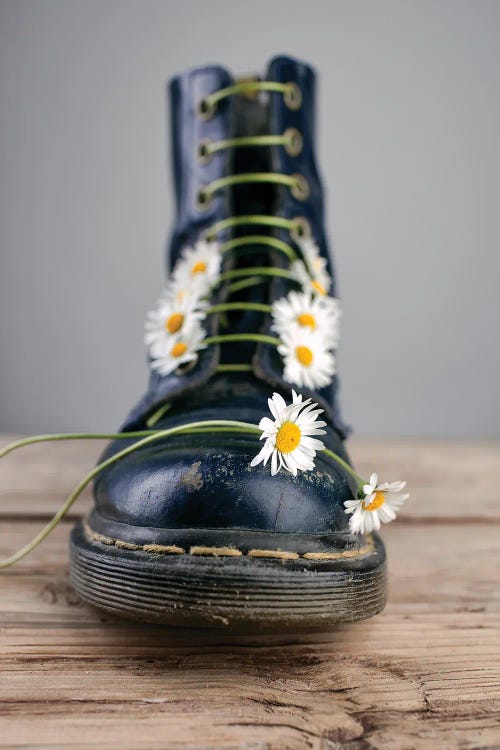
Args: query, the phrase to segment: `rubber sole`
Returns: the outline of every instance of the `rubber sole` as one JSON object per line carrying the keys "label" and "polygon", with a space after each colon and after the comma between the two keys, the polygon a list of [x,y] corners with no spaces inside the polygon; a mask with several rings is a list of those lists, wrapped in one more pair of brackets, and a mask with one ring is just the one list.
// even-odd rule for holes
{"label": "rubber sole", "polygon": [[121,617],[185,627],[223,628],[245,632],[296,632],[326,630],[336,623],[356,621],[371,617],[384,609],[386,594],[385,554],[382,542],[374,537],[371,553],[360,560],[343,560],[276,559],[188,554],[152,554],[143,550],[126,549],[90,538],[84,523],[80,522],[73,530],[71,537],[71,580],[78,594],[89,604]]}

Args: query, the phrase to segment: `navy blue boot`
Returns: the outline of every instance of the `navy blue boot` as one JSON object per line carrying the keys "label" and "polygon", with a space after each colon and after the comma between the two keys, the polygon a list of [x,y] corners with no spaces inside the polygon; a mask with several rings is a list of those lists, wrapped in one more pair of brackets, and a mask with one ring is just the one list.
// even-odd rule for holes
{"label": "navy blue boot", "polygon": [[[335,349],[339,322],[333,272],[323,226],[323,196],[314,153],[315,109],[315,74],[309,66],[287,57],[273,58],[263,79],[236,81],[224,68],[213,66],[193,69],[172,80],[170,88],[174,177],[177,216],[170,247],[171,281],[146,326],[151,368],[150,387],[124,423],[123,430],[157,430],[205,420],[235,420],[256,425],[267,415],[267,428],[294,399],[295,412],[315,426],[308,432],[348,463],[343,443],[346,433],[336,403]],[[255,434],[212,430],[170,436],[138,449],[101,473],[95,484],[95,509],[71,534],[72,581],[79,594],[89,603],[122,616],[183,626],[235,627],[249,630],[322,629],[336,622],[366,619],[383,609],[385,598],[385,557],[382,542],[367,526],[355,530],[345,504],[355,499],[359,488],[350,472],[326,453],[314,450],[314,437],[297,452],[302,435],[288,409],[287,430],[261,443]],[[110,457],[128,444],[122,440],[109,445],[104,457]],[[318,405],[321,415],[305,404],[308,398]],[[272,403],[275,413],[269,413],[268,398],[279,393]]]}

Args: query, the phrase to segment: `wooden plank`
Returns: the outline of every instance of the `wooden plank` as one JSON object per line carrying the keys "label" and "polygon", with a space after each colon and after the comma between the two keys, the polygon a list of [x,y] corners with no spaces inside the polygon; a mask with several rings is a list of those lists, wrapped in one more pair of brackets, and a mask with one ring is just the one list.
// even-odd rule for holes
{"label": "wooden plank", "polygon": [[[225,651],[213,649],[203,654],[169,655],[146,660],[106,659],[97,664],[72,664],[48,672],[34,663],[17,683],[14,675],[10,683],[12,692],[6,703],[8,714],[2,724],[2,746],[15,747],[35,740],[35,746],[50,746],[60,738],[78,748],[84,737],[88,746],[98,741],[101,746],[152,747],[163,738],[163,747],[245,747],[260,741],[263,747],[322,747],[331,747],[324,741],[337,742],[348,749],[354,739],[366,743],[353,746],[362,748],[441,747],[488,747],[478,741],[478,731],[483,730],[494,748],[496,715],[483,698],[491,683],[486,676],[475,673],[466,665],[454,671],[455,682],[463,682],[461,706],[454,705],[434,687],[435,674],[403,668],[397,672],[385,669],[383,661],[344,657],[336,662],[322,644],[313,646],[262,647],[257,654],[235,648],[231,659],[224,658]],[[97,685],[92,693],[89,671]],[[88,688],[82,695],[81,684],[87,680]]]}
{"label": "wooden plank", "polygon": [[[408,479],[411,499],[402,510],[401,517],[408,520],[449,519],[491,520],[500,521],[500,512],[495,484],[492,480],[500,465],[500,441],[457,441],[409,439],[371,439],[354,437],[347,445],[359,471],[367,477],[375,470],[383,480]],[[20,450],[5,458],[0,465],[0,517],[49,517],[57,510],[71,490],[94,465],[104,446],[103,441],[80,441],[56,444],[38,444]],[[84,515],[92,505],[89,490],[72,511],[72,518]],[[11,438],[0,439],[0,445],[5,445]]]}
{"label": "wooden plank", "polygon": [[[46,519],[56,512],[69,493],[95,464],[105,445],[103,441],[83,441],[37,444],[22,448],[3,458],[0,464],[0,518],[27,516],[33,518]],[[87,489],[80,499],[77,508],[71,513],[72,517],[78,517],[86,513],[91,506],[91,490]],[[0,436],[0,448],[22,436]]]}
{"label": "wooden plank", "polygon": [[[100,747],[155,747],[163,738],[164,747],[192,748],[261,746],[266,747],[352,747],[352,741],[365,742],[358,748],[453,748],[496,747],[500,729],[497,723],[498,697],[498,664],[484,665],[487,656],[492,657],[499,644],[493,623],[475,613],[465,613],[457,631],[455,618],[449,616],[436,623],[431,615],[400,617],[389,612],[371,623],[340,627],[325,643],[250,646],[243,644],[200,646],[195,633],[181,644],[170,645],[166,630],[109,624],[78,633],[79,651],[71,657],[60,651],[60,630],[53,631],[51,654],[24,656],[4,661],[0,747],[33,746],[58,747],[57,740],[64,736],[64,746],[79,747],[98,743]],[[414,654],[411,645],[419,633],[421,655]],[[485,644],[477,649],[478,627]],[[449,641],[450,628],[454,630],[455,640]]]}
{"label": "wooden plank", "polygon": [[418,521],[447,519],[454,522],[462,520],[475,521],[483,519],[500,521],[500,509],[498,495],[492,479],[500,466],[500,440],[473,441],[469,440],[406,439],[378,439],[356,438],[352,440],[351,452],[357,468],[362,476],[369,476],[374,470],[384,482],[406,478],[411,496],[409,501],[402,509],[401,518]]}
{"label": "wooden plank", "polygon": [[[0,685],[0,747],[30,746],[34,736],[39,747],[90,747],[95,740],[101,747],[154,748],[160,737],[172,738],[165,747],[192,748],[258,747],[267,748],[454,748],[493,747],[500,736],[497,714],[500,695],[500,652],[498,571],[493,565],[497,539],[496,527],[486,527],[472,537],[468,526],[394,524],[386,530],[388,552],[395,564],[390,566],[391,602],[385,613],[369,622],[346,626],[297,644],[293,636],[248,638],[204,632],[177,631],[121,621],[82,605],[67,583],[67,525],[59,528],[41,550],[2,578],[4,597],[0,643],[3,673]],[[10,522],[7,528],[9,544],[14,546],[37,526],[35,522]],[[468,555],[460,554],[468,540]]]}
{"label": "wooden plank", "polygon": [[[326,634],[249,637],[205,631],[175,630],[119,620],[82,604],[68,582],[68,538],[71,522],[62,523],[45,543],[15,567],[0,574],[0,748],[147,750],[151,748],[284,750],[493,750],[500,747],[500,608],[498,531],[494,484],[500,444],[360,440],[353,443],[353,455],[365,473],[375,468],[384,479],[410,478],[413,497],[402,519],[383,529],[389,555],[390,601],[384,613],[368,622],[340,626]],[[101,446],[71,444],[66,446],[36,447],[5,461],[0,482],[7,473],[11,502],[1,495],[0,547],[6,555],[30,538],[63,498],[63,493],[80,478],[83,463],[90,465]]]}

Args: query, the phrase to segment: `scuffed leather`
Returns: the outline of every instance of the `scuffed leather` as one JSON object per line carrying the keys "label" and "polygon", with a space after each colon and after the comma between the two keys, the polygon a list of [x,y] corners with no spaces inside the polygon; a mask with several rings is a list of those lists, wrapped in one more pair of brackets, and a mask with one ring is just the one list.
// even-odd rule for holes
{"label": "scuffed leather", "polygon": [[[326,456],[318,455],[316,471],[300,473],[296,478],[284,472],[272,477],[269,465],[251,468],[249,463],[261,446],[253,436],[216,433],[212,436],[198,435],[177,435],[145,448],[123,459],[100,476],[95,485],[96,507],[101,517],[139,527],[210,529],[246,529],[273,532],[327,534],[335,532],[349,533],[348,518],[344,512],[344,501],[353,497],[353,482],[341,468]],[[208,405],[197,404],[189,410],[189,420],[236,419],[256,424],[268,410],[266,393],[256,391],[252,394],[248,389],[241,396],[233,395],[230,401],[222,396],[207,397]],[[330,428],[324,440],[328,447],[346,458],[342,443],[336,431]],[[183,414],[163,420],[161,427],[172,427],[187,421]],[[115,441],[105,454],[106,458],[128,445],[128,441]]]}

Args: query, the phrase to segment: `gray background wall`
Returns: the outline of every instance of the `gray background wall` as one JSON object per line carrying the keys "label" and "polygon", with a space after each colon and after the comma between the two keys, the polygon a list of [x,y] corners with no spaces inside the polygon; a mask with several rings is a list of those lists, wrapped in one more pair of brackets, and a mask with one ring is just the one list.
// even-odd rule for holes
{"label": "gray background wall", "polygon": [[340,360],[344,414],[361,434],[500,436],[499,382],[500,160],[500,2],[445,0],[402,2],[310,0],[140,2],[49,0],[1,0],[0,7],[0,429],[20,432],[115,428],[143,390],[147,376],[142,339],[143,317],[161,288],[164,242],[172,215],[165,130],[164,81],[185,67],[215,60],[241,73],[260,70],[275,52],[287,52],[312,61],[321,73],[318,150],[328,191],[329,220],[345,314]]}

